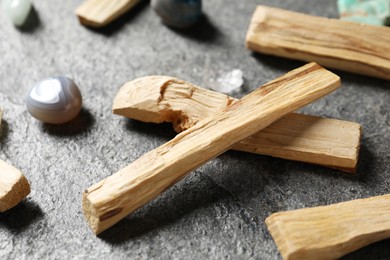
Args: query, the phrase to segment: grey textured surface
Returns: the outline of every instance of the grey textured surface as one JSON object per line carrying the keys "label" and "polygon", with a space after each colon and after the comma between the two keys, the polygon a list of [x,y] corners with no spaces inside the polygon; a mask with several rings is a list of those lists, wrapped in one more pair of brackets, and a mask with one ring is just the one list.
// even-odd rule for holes
{"label": "grey textured surface", "polygon": [[[264,224],[264,219],[273,212],[327,204],[358,198],[390,193],[390,154],[390,82],[341,72],[343,87],[323,99],[302,109],[305,113],[360,122],[364,129],[358,174],[352,175],[321,167],[262,156],[233,152],[227,152],[198,169],[158,198],[98,237],[93,235],[83,218],[81,207],[81,194],[84,189],[113,173],[174,136],[170,126],[145,124],[112,115],[110,111],[113,99],[119,87],[125,82],[144,75],[157,74],[175,76],[201,86],[208,86],[221,74],[237,68],[243,70],[246,81],[244,94],[304,63],[255,54],[245,49],[244,40],[249,21],[256,5],[265,4],[322,16],[337,17],[336,1],[290,0],[239,1],[233,0],[204,1],[205,20],[193,29],[183,32],[172,30],[161,24],[146,2],[103,31],[96,31],[80,26],[72,12],[82,1],[33,1],[37,12],[34,25],[21,31],[14,28],[4,16],[0,15],[0,104],[4,109],[3,134],[0,140],[0,158],[11,163],[24,172],[31,183],[32,191],[27,200],[9,212],[0,215],[0,258],[17,259],[97,259],[150,258],[201,259],[279,259],[280,255]],[[65,75],[74,79],[83,93],[84,107],[80,117],[66,126],[49,126],[36,121],[26,111],[24,99],[29,87],[40,80],[52,75]],[[390,259],[390,239],[350,254],[345,259]]]}

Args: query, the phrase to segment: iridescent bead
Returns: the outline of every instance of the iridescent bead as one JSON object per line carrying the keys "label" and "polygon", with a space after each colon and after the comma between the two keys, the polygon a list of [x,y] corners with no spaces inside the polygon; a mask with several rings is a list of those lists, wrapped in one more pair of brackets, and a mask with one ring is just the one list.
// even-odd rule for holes
{"label": "iridescent bead", "polygon": [[20,27],[24,25],[32,9],[32,4],[30,0],[3,0],[2,6],[5,13],[11,20],[16,26]]}
{"label": "iridescent bead", "polygon": [[60,124],[68,122],[77,116],[81,110],[82,102],[82,97],[79,89],[73,81],[66,77],[60,76],[46,79],[33,86],[28,93],[26,101],[27,110],[32,116],[41,121],[53,124]]}
{"label": "iridescent bead", "polygon": [[155,12],[162,18],[163,22],[172,27],[182,28],[190,26],[197,22],[201,18],[202,14],[202,0],[152,0],[151,5]]}

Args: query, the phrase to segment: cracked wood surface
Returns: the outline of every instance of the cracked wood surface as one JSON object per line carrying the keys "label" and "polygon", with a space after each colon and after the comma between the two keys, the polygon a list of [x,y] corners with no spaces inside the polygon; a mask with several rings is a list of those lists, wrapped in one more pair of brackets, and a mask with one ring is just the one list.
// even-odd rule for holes
{"label": "cracked wood surface", "polygon": [[[359,152],[361,132],[361,126],[357,123],[300,114],[291,113],[262,130],[234,145],[232,149],[237,150],[315,164],[330,167],[349,172],[356,172]],[[113,113],[137,120],[156,123],[171,122],[176,132],[181,132],[193,126],[201,120],[214,115],[217,111],[228,106],[237,100],[224,94],[198,87],[180,79],[164,76],[148,76],[128,82],[120,89],[113,103]]]}
{"label": "cracked wood surface", "polygon": [[390,237],[390,195],[385,195],[370,198],[354,200],[326,206],[301,209],[292,211],[274,213],[266,219],[266,224],[280,251],[284,259],[337,259],[344,255],[370,244]]}
{"label": "cracked wood surface", "polygon": [[262,6],[258,6],[254,13],[247,33],[246,42],[247,47],[252,50],[263,53],[306,61],[314,61],[323,66],[390,80],[390,48],[388,43],[390,42],[390,28],[383,26],[374,26],[308,15],[276,8]]}
{"label": "cracked wood surface", "polygon": [[235,143],[264,128],[284,115],[312,102],[336,89],[341,84],[338,76],[326,70],[313,62],[292,71],[281,77],[264,85],[235,103],[223,109],[176,136],[174,139],[144,155],[134,162],[116,173],[85,190],[83,197],[83,208],[85,217],[94,233],[99,234],[154,198],[184,177],[187,173],[227,150]]}

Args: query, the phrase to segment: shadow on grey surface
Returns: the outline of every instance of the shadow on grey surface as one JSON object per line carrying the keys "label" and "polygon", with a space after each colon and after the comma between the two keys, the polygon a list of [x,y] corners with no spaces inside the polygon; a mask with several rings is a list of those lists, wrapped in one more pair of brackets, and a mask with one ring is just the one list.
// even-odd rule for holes
{"label": "shadow on grey surface", "polygon": [[375,171],[375,166],[376,160],[374,155],[372,151],[371,152],[365,143],[363,138],[361,141],[362,142],[360,148],[359,152],[359,156],[357,168],[357,172],[356,176],[359,180],[360,181],[364,182],[371,178],[377,174]]}
{"label": "shadow on grey surface", "polygon": [[36,10],[34,6],[32,6],[32,8],[24,25],[20,27],[19,26],[19,30],[23,32],[30,33],[34,32],[41,24],[41,22],[37,11]]}
{"label": "shadow on grey surface", "polygon": [[146,1],[142,1],[136,5],[133,9],[130,10],[126,13],[118,18],[107,25],[103,27],[99,28],[90,27],[86,26],[84,27],[94,32],[102,34],[108,37],[113,35],[122,29],[124,25],[128,23],[138,15],[147,7],[149,6],[150,1],[148,0]]}
{"label": "shadow on grey surface", "polygon": [[126,119],[126,124],[125,126],[127,130],[136,132],[139,134],[147,136],[154,136],[159,137],[167,141],[168,141],[174,138],[177,134],[173,129],[172,124],[170,123],[154,124],[156,123],[147,123],[131,119]]}
{"label": "shadow on grey surface", "polygon": [[18,233],[23,231],[29,227],[33,223],[37,221],[42,218],[43,218],[44,214],[39,206],[35,203],[31,201],[25,199],[13,208],[7,211],[0,214],[0,227],[4,227],[14,232]]}
{"label": "shadow on grey surface", "polygon": [[9,126],[8,122],[3,119],[1,120],[0,137],[0,145],[4,145],[3,144],[9,133]]}
{"label": "shadow on grey surface", "polygon": [[292,70],[300,67],[308,63],[309,62],[306,62],[295,60],[279,57],[260,53],[254,52],[251,53],[252,57],[256,59],[258,62],[263,64],[275,71],[281,71],[282,73],[286,73]]}
{"label": "shadow on grey surface", "polygon": [[169,189],[163,194],[124,219],[98,236],[111,244],[120,244],[144,235],[155,230],[161,229],[171,224],[201,208],[205,208],[222,200],[226,199],[230,196],[228,192],[214,183],[212,179],[199,172],[195,172],[189,177]]}
{"label": "shadow on grey surface", "polygon": [[[253,199],[259,196],[265,196],[276,197],[280,200],[286,199],[285,189],[300,192],[300,200],[307,198],[307,202],[316,203],[311,206],[323,205],[340,202],[348,198],[332,197],[325,186],[318,185],[316,192],[312,187],[306,192],[302,183],[290,182],[291,179],[309,179],[306,184],[315,183],[320,179],[329,182],[333,182],[347,183],[353,187],[362,183],[370,184],[374,181],[371,176],[376,174],[372,173],[373,169],[367,170],[371,165],[367,162],[360,166],[357,174],[349,173],[334,169],[318,165],[272,157],[263,155],[258,155],[235,151],[228,151],[219,157],[234,166],[245,169],[249,164],[254,170],[245,170],[241,171],[237,170],[226,172],[217,183],[222,183],[226,187],[238,198],[244,201]],[[255,206],[258,210],[255,217],[259,217],[264,220],[267,216],[266,212],[272,212],[285,211],[287,205],[278,201],[268,200],[266,204]],[[264,194],[264,188],[275,183],[278,187],[273,194]],[[367,160],[371,160],[372,154],[363,146],[363,155]],[[237,182],[237,172],[239,172],[240,179]],[[316,196],[315,199],[309,198],[309,196]],[[371,189],[369,192],[375,195]]]}
{"label": "shadow on grey surface", "polygon": [[78,116],[69,122],[62,124],[58,125],[43,123],[41,125],[42,131],[51,135],[62,137],[67,137],[79,135],[88,131],[95,124],[95,120],[91,113],[83,107]]}
{"label": "shadow on grey surface", "polygon": [[390,259],[390,239],[387,239],[367,246],[362,248],[347,255],[339,259],[342,260],[361,260],[372,259],[381,260],[381,259],[385,260]]}
{"label": "shadow on grey surface", "polygon": [[203,42],[212,43],[217,42],[222,35],[220,31],[210,20],[207,16],[206,14],[203,14],[201,18],[197,23],[192,26],[188,28],[181,28],[183,29],[176,28],[166,25],[169,29],[182,36],[196,41]]}
{"label": "shadow on grey surface", "polygon": [[329,71],[330,70],[339,76],[340,76],[342,83],[344,82],[358,86],[363,86],[377,89],[390,91],[390,81],[383,79],[367,76],[359,74],[356,74],[344,71],[329,68]]}

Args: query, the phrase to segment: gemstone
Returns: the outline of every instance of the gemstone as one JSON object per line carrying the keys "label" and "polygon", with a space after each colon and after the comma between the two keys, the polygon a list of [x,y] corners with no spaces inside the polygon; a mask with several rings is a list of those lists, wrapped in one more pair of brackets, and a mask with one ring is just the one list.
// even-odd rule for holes
{"label": "gemstone", "polygon": [[77,116],[81,110],[82,102],[82,97],[79,89],[75,83],[71,79],[61,76],[56,77],[52,77],[41,81],[35,85],[29,90],[26,101],[27,111],[35,118],[43,122],[54,124],[60,124],[68,122]]}
{"label": "gemstone", "polygon": [[188,27],[194,24],[201,18],[202,14],[202,0],[151,0],[151,6],[154,10],[161,18],[163,22],[170,26],[180,28]]}
{"label": "gemstone", "polygon": [[390,0],[338,0],[338,8],[340,16],[340,19],[355,22],[368,24],[375,25],[390,25]]}
{"label": "gemstone", "polygon": [[16,26],[20,27],[24,25],[25,24],[30,13],[32,8],[32,4],[30,0],[3,0],[3,9],[5,13],[11,20]]}

